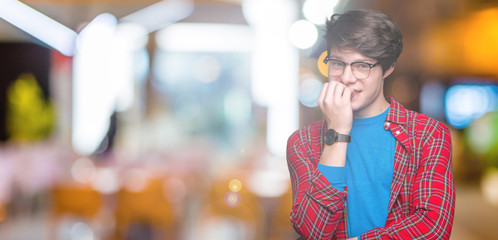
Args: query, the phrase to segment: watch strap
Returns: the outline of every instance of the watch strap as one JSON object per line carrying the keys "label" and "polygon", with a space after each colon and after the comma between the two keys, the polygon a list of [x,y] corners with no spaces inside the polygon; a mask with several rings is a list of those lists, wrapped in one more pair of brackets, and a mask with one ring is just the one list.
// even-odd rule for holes
{"label": "watch strap", "polygon": [[351,142],[351,136],[343,134],[337,133],[337,141],[340,142]]}

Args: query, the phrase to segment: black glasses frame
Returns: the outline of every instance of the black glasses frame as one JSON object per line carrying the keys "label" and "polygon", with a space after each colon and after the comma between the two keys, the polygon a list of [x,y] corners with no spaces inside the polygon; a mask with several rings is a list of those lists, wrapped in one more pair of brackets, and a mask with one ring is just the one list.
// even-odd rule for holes
{"label": "black glasses frame", "polygon": [[[347,65],[351,66],[356,63],[366,64],[370,69],[371,70],[372,68],[377,66],[381,63],[379,62],[372,64],[364,62],[356,62],[348,63],[338,59],[334,59],[329,57],[330,56],[326,56],[323,60],[323,61],[326,65],[329,61],[333,60],[338,61],[343,63],[344,65],[343,72]],[[364,78],[368,78],[370,71],[369,71],[368,75]],[[354,71],[353,74],[354,76]]]}

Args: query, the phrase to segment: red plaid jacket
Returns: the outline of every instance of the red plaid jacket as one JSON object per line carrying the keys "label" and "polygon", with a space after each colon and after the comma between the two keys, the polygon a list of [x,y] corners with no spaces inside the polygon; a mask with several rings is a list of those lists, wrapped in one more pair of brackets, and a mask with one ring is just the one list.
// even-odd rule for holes
{"label": "red plaid jacket", "polygon": [[[391,106],[384,127],[392,133],[396,139],[394,171],[387,220],[384,227],[375,228],[361,235],[361,239],[449,239],[454,216],[455,196],[454,181],[451,160],[451,142],[450,131],[442,124],[424,115],[406,109],[392,98],[388,97]],[[287,159],[292,183],[293,203],[290,219],[296,231],[303,237],[307,239],[347,239],[346,207],[347,187],[343,193],[333,188],[317,168],[323,146],[323,134],[326,129],[325,121],[317,121],[293,133],[288,140],[287,153]]]}

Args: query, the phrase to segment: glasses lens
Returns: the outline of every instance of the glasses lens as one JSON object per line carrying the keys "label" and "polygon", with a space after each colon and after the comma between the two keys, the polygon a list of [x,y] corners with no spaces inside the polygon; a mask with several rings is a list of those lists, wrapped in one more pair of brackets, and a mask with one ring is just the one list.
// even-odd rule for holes
{"label": "glasses lens", "polygon": [[345,67],[345,63],[341,61],[332,59],[328,61],[329,67],[329,75],[336,76],[338,76],[342,74]]}
{"label": "glasses lens", "polygon": [[359,79],[363,79],[368,77],[371,69],[369,65],[365,63],[358,62],[353,64],[352,64],[351,68],[354,76]]}

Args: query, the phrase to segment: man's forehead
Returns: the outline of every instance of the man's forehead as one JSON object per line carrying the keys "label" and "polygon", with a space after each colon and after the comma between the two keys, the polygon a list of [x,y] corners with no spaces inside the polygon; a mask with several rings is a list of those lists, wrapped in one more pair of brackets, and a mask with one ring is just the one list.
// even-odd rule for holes
{"label": "man's forehead", "polygon": [[331,48],[329,52],[329,56],[332,57],[332,56],[342,58],[356,59],[367,60],[375,60],[371,58],[370,58],[355,50],[350,48]]}

